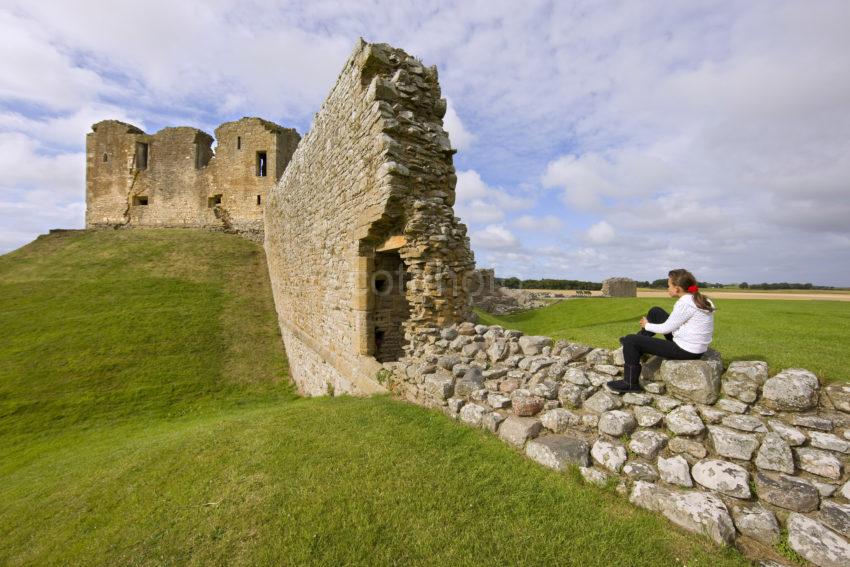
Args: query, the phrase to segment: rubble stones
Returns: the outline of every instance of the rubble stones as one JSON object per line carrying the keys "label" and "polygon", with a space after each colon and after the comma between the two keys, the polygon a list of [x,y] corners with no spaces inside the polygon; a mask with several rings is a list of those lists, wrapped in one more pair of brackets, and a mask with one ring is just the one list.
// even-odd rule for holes
{"label": "rubble stones", "polygon": [[657,462],[658,469],[662,480],[668,483],[686,487],[692,487],[693,483],[689,463],[682,457],[678,455],[670,458],[659,458]]}
{"label": "rubble stones", "polygon": [[769,475],[758,471],[755,476],[757,494],[761,500],[784,509],[800,512],[810,512],[815,510],[819,507],[820,495],[816,488],[805,480],[785,475]]}
{"label": "rubble stones", "polygon": [[548,346],[551,347],[553,343],[551,338],[543,336],[521,336],[518,342],[523,354],[527,356],[536,355],[541,353],[543,348]]}
{"label": "rubble stones", "polygon": [[659,477],[658,473],[654,467],[646,463],[628,461],[624,466],[622,472],[628,478],[633,481],[642,480],[640,481],[655,482]]}
{"label": "rubble stones", "polygon": [[427,376],[424,383],[426,392],[439,399],[445,400],[452,396],[454,389],[453,381],[452,377],[442,374],[436,373],[438,374],[431,374]]}
{"label": "rubble stones", "polygon": [[[515,415],[523,417],[528,417],[536,415],[543,409],[544,403],[543,398],[531,395],[525,390],[516,390],[511,399],[512,408]],[[522,394],[517,393],[522,392]]]}
{"label": "rubble stones", "polygon": [[653,408],[648,406],[641,406],[634,408],[634,414],[640,427],[653,427],[659,423],[664,418],[664,414]]}
{"label": "rubble stones", "polygon": [[721,426],[709,426],[709,438],[716,452],[725,457],[743,460],[750,460],[754,451],[758,448],[759,444],[758,438],[755,435],[738,432]]}
{"label": "rubble stones", "polygon": [[842,504],[831,501],[824,501],[821,507],[819,515],[824,524],[845,537],[850,537],[850,504]]}
{"label": "rubble stones", "polygon": [[791,547],[804,558],[820,567],[845,567],[850,561],[850,543],[833,532],[815,520],[798,513],[791,513],[788,519],[788,541]]}
{"label": "rubble stones", "polygon": [[824,388],[824,391],[829,399],[837,410],[847,413],[850,413],[850,385],[842,384],[832,384]]}
{"label": "rubble stones", "polygon": [[555,433],[564,433],[568,428],[577,426],[581,421],[580,417],[574,413],[568,410],[561,408],[546,411],[541,417],[541,422],[544,427]]}
{"label": "rubble stones", "polygon": [[707,488],[735,498],[748,499],[751,494],[749,483],[749,474],[743,467],[726,461],[710,459],[700,461],[693,466],[691,473],[696,482]]}
{"label": "rubble stones", "polygon": [[757,504],[753,506],[737,505],[732,506],[732,513],[735,524],[738,530],[744,535],[752,538],[768,546],[773,546],[779,542],[780,538],[780,526],[774,513],[763,506]]}
{"label": "rubble stones", "polygon": [[481,426],[483,416],[487,413],[492,412],[491,408],[476,404],[471,403],[465,405],[460,409],[459,418],[463,422],[476,427]]}
{"label": "rubble stones", "polygon": [[760,361],[735,361],[730,364],[722,378],[722,389],[724,394],[738,399],[747,403],[752,403],[757,400],[760,388],[768,378],[768,367],[766,362]]}
{"label": "rubble stones", "polygon": [[583,402],[583,408],[589,411],[599,414],[622,407],[623,404],[619,398],[604,391],[600,390],[589,398]]}
{"label": "rubble stones", "polygon": [[819,384],[817,377],[809,371],[802,369],[787,369],[767,380],[763,387],[763,402],[772,409],[783,411],[804,411],[816,407],[818,402]]}
{"label": "rubble stones", "polygon": [[537,437],[542,427],[541,422],[537,419],[526,417],[509,416],[501,425],[498,432],[500,438],[510,444],[521,448],[527,440]]}
{"label": "rubble stones", "polygon": [[846,454],[850,454],[850,442],[842,439],[832,434],[812,431],[809,436],[812,447],[819,448]]}
{"label": "rubble stones", "polygon": [[589,448],[587,443],[583,440],[561,435],[549,435],[529,441],[526,446],[526,454],[535,461],[550,468],[563,471],[571,464],[586,467],[590,465]]}
{"label": "rubble stones", "polygon": [[735,429],[748,432],[753,432],[766,433],[767,429],[762,421],[757,417],[741,415],[730,415],[723,418],[722,421],[723,425]]}
{"label": "rubble stones", "polygon": [[768,424],[772,430],[778,434],[792,447],[802,445],[806,440],[806,436],[801,431],[778,420],[770,420]]}
{"label": "rubble stones", "polygon": [[718,400],[720,389],[720,374],[716,365],[704,360],[665,360],[661,366],[660,377],[667,387],[667,392],[671,395],[684,401],[705,404],[712,404]]}
{"label": "rubble stones", "polygon": [[600,417],[598,424],[600,432],[616,437],[631,433],[637,426],[636,420],[632,414],[628,412],[620,410],[613,410],[603,413]]}
{"label": "rubble stones", "polygon": [[717,402],[716,407],[722,411],[735,414],[742,414],[746,413],[749,407],[746,403],[730,398],[723,398]]}
{"label": "rubble stones", "polygon": [[697,459],[701,459],[706,457],[707,451],[704,445],[697,441],[683,437],[674,437],[668,441],[667,445],[670,451],[674,453],[683,453],[691,456]]}
{"label": "rubble stones", "polygon": [[654,460],[655,458],[667,442],[668,437],[660,432],[644,430],[633,434],[628,444],[629,450],[633,453],[649,460]]}
{"label": "rubble stones", "polygon": [[591,450],[591,455],[595,461],[612,472],[619,473],[627,459],[627,453],[625,447],[619,444],[600,438],[594,444]]}
{"label": "rubble stones", "polygon": [[800,469],[810,473],[828,478],[837,480],[841,478],[843,470],[843,466],[840,460],[832,454],[821,450],[805,447],[800,447],[795,450]]}
{"label": "rubble stones", "polygon": [[833,422],[829,419],[820,416],[812,415],[795,415],[792,420],[792,424],[802,427],[830,432],[833,428]]}
{"label": "rubble stones", "polygon": [[771,432],[764,436],[756,457],[755,464],[760,469],[776,471],[790,474],[794,474],[794,463],[791,449],[787,442],[776,432]]}
{"label": "rubble stones", "polygon": [[668,429],[678,435],[693,435],[701,433],[705,427],[696,410],[692,405],[678,407],[665,416],[665,422]]}

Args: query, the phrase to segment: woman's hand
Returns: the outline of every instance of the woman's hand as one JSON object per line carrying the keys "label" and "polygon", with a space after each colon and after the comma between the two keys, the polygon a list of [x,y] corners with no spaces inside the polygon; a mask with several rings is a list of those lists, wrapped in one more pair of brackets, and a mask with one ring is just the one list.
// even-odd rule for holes
{"label": "woman's hand", "polygon": [[648,321],[647,321],[646,317],[642,317],[639,323],[640,327],[643,328],[644,328]]}

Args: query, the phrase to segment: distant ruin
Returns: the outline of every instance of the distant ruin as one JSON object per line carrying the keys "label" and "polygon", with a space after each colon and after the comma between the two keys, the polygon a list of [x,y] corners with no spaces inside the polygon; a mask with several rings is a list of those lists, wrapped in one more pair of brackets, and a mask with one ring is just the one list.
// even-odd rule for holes
{"label": "distant ruin", "polygon": [[602,295],[606,297],[637,297],[637,291],[636,282],[630,278],[620,277],[614,277],[603,280]]}
{"label": "distant ruin", "polygon": [[94,124],[86,139],[87,154],[86,173],[86,228],[129,226],[221,228],[262,239],[264,208],[268,192],[281,177],[300,139],[296,131],[259,118],[246,118],[222,124],[215,131],[217,146],[213,153],[211,136],[199,129],[188,127],[169,127],[151,135],[130,124],[114,120],[105,120]]}
{"label": "distant ruin", "polygon": [[475,266],[466,228],[454,214],[456,176],[453,164],[453,150],[442,124],[447,102],[441,96],[436,67],[426,67],[403,51],[383,44],[369,44],[360,40],[297,150],[278,185],[271,191],[265,211],[265,246],[275,301],[292,376],[300,391],[309,395],[346,392],[367,393],[381,390],[380,365],[413,352],[439,328],[466,320],[472,315],[467,280]]}

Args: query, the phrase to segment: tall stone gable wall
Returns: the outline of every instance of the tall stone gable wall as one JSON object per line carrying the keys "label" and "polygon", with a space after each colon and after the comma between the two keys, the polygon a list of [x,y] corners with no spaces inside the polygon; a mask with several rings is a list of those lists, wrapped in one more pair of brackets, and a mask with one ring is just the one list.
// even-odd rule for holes
{"label": "tall stone gable wall", "polygon": [[447,104],[441,97],[436,68],[427,68],[404,52],[382,44],[359,41],[278,185],[270,194],[265,213],[265,245],[276,306],[293,378],[303,394],[366,393],[381,390],[378,358],[383,362],[415,350],[420,338],[441,327],[471,317],[469,294],[463,282],[475,266],[465,227],[453,213],[456,180],[450,143],[441,123]]}
{"label": "tall stone gable wall", "polygon": [[[213,137],[200,130],[187,127],[166,128],[150,136],[133,125],[113,120],[105,120],[94,125],[87,137],[86,227],[111,226],[216,227],[257,234],[262,232],[263,210],[268,192],[280,178],[300,139],[297,132],[258,118],[244,118],[237,121],[224,123],[215,130],[218,145],[214,155],[212,148]],[[258,152],[266,152],[265,176],[258,175],[257,164]],[[147,144],[147,165],[142,162],[137,153],[137,144]]]}

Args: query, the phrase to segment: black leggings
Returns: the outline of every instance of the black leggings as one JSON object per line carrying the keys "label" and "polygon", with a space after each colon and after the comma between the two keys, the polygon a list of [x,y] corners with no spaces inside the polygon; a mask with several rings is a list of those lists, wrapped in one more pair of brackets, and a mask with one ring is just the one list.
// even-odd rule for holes
{"label": "black leggings", "polygon": [[[642,328],[638,333],[619,338],[623,348],[625,364],[630,365],[639,365],[642,354],[646,353],[660,356],[664,358],[681,360],[698,359],[702,354],[692,353],[681,348],[674,342],[672,334],[665,335],[665,339],[655,338],[653,333]],[[657,324],[665,322],[670,315],[661,307],[652,307],[646,317],[649,322]]]}

